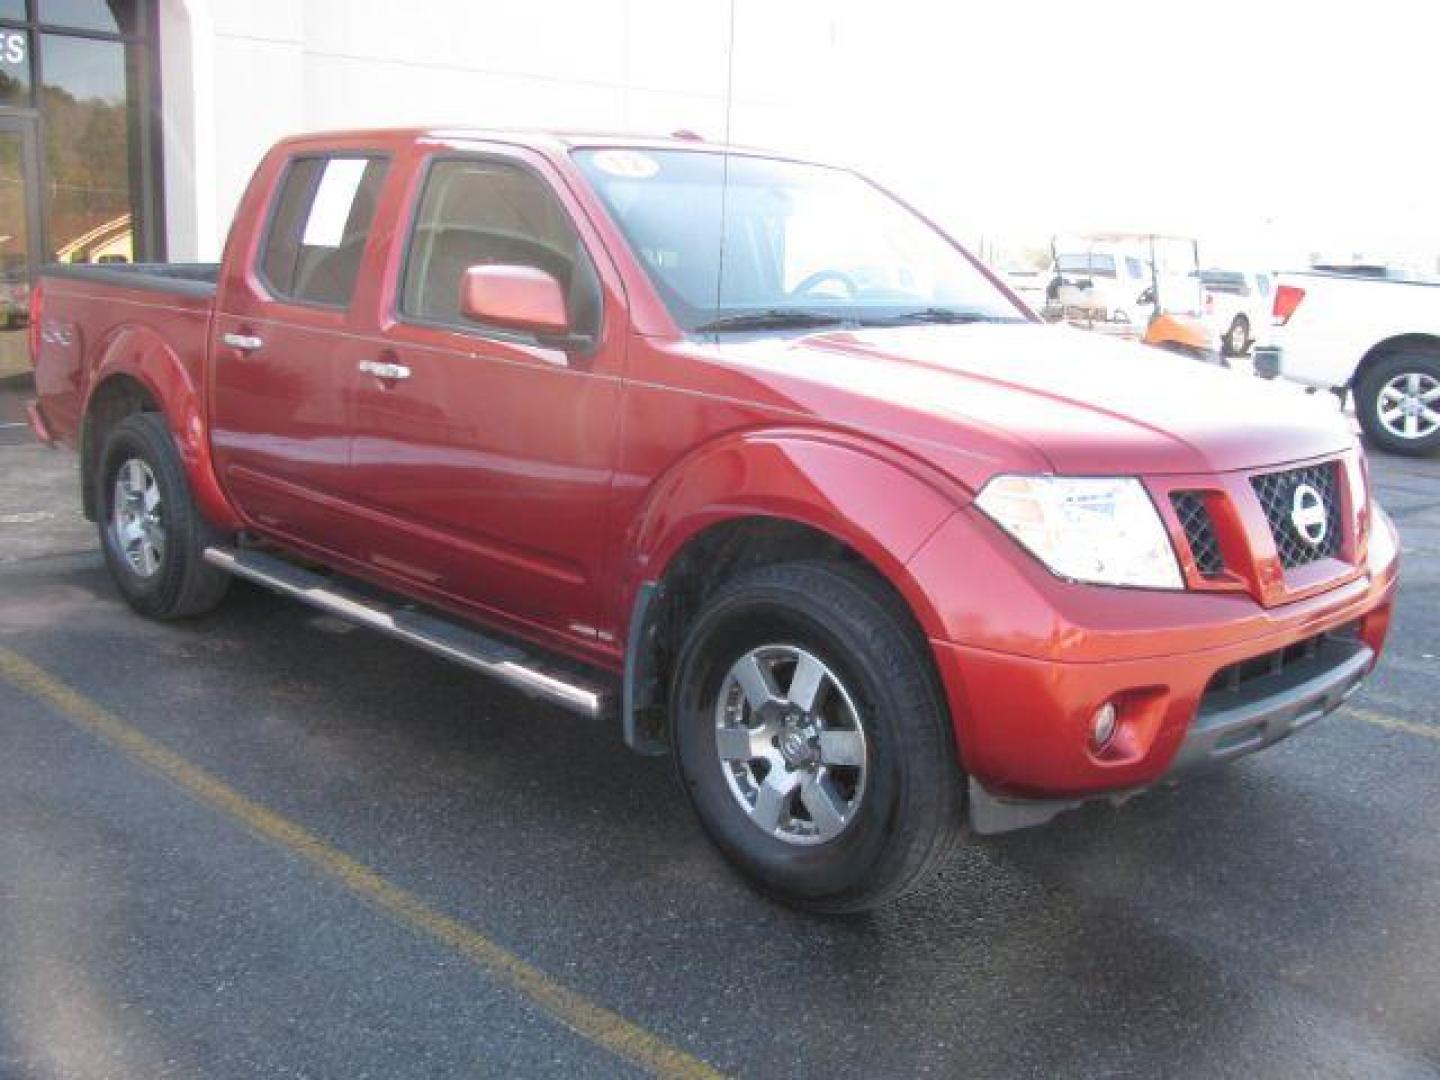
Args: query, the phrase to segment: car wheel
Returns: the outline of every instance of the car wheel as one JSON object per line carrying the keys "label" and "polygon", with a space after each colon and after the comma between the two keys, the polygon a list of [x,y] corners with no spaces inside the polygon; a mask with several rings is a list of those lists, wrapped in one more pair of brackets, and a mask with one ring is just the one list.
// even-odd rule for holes
{"label": "car wheel", "polygon": [[203,551],[223,538],[200,515],[192,499],[170,432],[159,413],[129,415],[114,427],[105,443],[97,476],[96,506],[101,510],[98,523],[104,557],[115,583],[130,606],[141,614],[157,618],[179,618],[212,610],[224,596],[230,576],[203,561]]}
{"label": "car wheel", "polygon": [[948,713],[925,641],[898,599],[871,576],[847,565],[809,562],[762,567],[722,585],[696,618],[681,649],[671,688],[672,747],[681,781],[707,834],[728,859],[766,892],[807,910],[836,913],[870,909],[911,890],[931,875],[958,840],[964,791]]}
{"label": "car wheel", "polygon": [[1235,357],[1244,356],[1250,344],[1248,320],[1242,315],[1237,314],[1225,336],[1225,349],[1228,354]]}
{"label": "car wheel", "polygon": [[1425,455],[1440,450],[1440,352],[1414,351],[1381,357],[1363,372],[1356,386],[1356,411],[1368,439],[1383,450],[1402,455]]}

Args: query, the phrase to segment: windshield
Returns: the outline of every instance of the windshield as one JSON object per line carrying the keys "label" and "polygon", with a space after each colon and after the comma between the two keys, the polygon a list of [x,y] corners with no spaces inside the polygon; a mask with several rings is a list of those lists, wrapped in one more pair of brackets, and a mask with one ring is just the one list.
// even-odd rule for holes
{"label": "windshield", "polygon": [[764,158],[685,150],[605,150],[576,151],[575,159],[602,198],[678,324],[687,331],[859,323],[996,320],[1024,321],[1026,317],[962,251],[906,208],[854,174],[833,168]]}
{"label": "windshield", "polygon": [[1090,253],[1061,253],[1056,256],[1056,269],[1062,273],[1081,275],[1085,274],[1114,277],[1116,272],[1114,255]]}

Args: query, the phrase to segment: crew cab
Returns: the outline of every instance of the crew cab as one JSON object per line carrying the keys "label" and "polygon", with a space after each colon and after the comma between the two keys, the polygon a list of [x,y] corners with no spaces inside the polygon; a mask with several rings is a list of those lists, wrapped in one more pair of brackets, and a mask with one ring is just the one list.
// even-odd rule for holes
{"label": "crew cab", "polygon": [[29,413],[38,437],[79,450],[83,497],[119,592],[140,614],[167,619],[212,610],[237,575],[471,667],[619,733],[638,752],[669,753],[705,831],[727,858],[769,892],[807,909],[853,912],[918,886],[963,836],[1034,825],[1089,799],[1121,800],[1184,768],[1237,758],[1298,731],[1348,698],[1378,661],[1398,580],[1396,533],[1371,496],[1364,457],[1333,407],[1232,372],[1044,324],[974,258],[912,210],[848,170],[693,141],[410,129],[288,138],[267,154],[242,198],[219,266],[58,267],[42,275],[32,331],[38,400]]}
{"label": "crew cab", "polygon": [[1313,388],[1335,391],[1342,399],[1353,392],[1356,415],[1368,440],[1390,453],[1418,456],[1440,452],[1440,281],[1388,274],[1383,267],[1349,270],[1337,268],[1280,274],[1273,300],[1271,325],[1264,330],[1254,353],[1255,373],[1267,378],[1281,376]]}

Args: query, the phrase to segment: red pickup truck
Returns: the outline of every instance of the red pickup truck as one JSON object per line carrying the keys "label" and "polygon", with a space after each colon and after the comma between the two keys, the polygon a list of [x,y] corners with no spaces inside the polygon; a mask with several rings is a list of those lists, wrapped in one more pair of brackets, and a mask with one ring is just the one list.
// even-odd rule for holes
{"label": "red pickup truck", "polygon": [[241,203],[220,266],[57,267],[43,274],[33,320],[37,436],[79,449],[85,500],[119,590],[139,613],[168,619],[212,609],[236,575],[433,651],[585,716],[612,717],[635,750],[671,753],[700,821],[721,851],[767,891],[812,910],[862,910],[915,887],[961,836],[1033,825],[1090,798],[1122,799],[1185,767],[1235,758],[1284,738],[1345,701],[1378,660],[1397,582],[1397,535],[1371,496],[1364,457],[1333,407],[1155,351],[1046,326],[975,259],[906,206],[847,170],[695,142],[437,130],[355,132],[288,139],[266,155]]}

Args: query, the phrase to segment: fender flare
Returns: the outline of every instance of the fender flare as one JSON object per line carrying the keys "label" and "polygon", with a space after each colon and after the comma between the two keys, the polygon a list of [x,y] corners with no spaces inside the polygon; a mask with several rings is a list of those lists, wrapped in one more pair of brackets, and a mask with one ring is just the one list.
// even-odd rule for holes
{"label": "fender flare", "polygon": [[627,532],[616,607],[627,621],[622,631],[627,642],[620,719],[626,744],[643,752],[658,753],[664,745],[643,713],[659,704],[649,629],[667,575],[688,545],[715,527],[747,519],[780,521],[805,527],[851,549],[897,592],[926,638],[936,637],[944,623],[940,612],[906,565],[972,495],[941,472],[889,446],[838,433],[791,428],[753,430],[725,436],[695,449],[655,480]]}
{"label": "fender flare", "polygon": [[[208,435],[203,392],[189,366],[160,334],[148,327],[131,323],[116,328],[102,345],[90,378],[82,412],[81,462],[91,463],[90,430],[96,398],[117,378],[128,378],[143,387],[165,418],[199,511],[215,527],[228,531],[242,527],[241,519],[217,480]],[[91,496],[87,482],[85,496],[88,507]]]}
{"label": "fender flare", "polygon": [[621,602],[627,608],[644,582],[661,580],[680,550],[709,527],[744,518],[772,518],[805,526],[841,542],[867,560],[906,600],[926,633],[942,626],[934,609],[906,570],[906,564],[945,521],[973,499],[973,493],[944,473],[898,449],[847,434],[803,428],[768,428],[740,432],[704,443],[655,479],[625,539],[626,557],[620,578]]}

